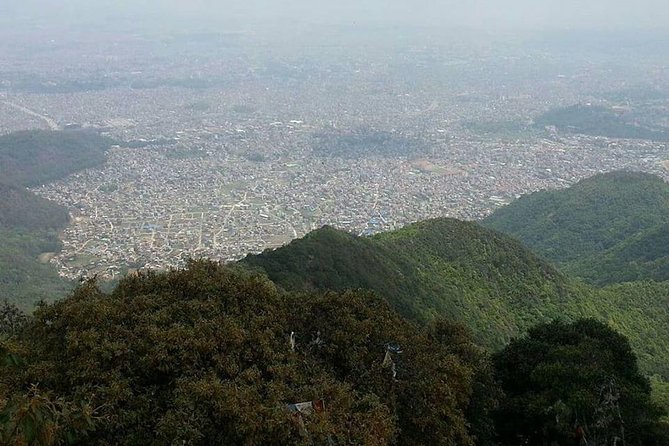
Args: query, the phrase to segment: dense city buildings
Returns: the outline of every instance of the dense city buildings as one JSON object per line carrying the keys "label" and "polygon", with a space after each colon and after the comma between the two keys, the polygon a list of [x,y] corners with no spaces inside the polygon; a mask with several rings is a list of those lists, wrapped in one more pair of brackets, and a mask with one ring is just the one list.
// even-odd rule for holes
{"label": "dense city buildings", "polygon": [[[74,74],[47,65],[26,67],[15,54],[16,69],[0,73],[0,132],[6,133],[27,128],[95,128],[116,140],[104,166],[75,174],[63,180],[33,188],[39,195],[68,207],[73,221],[62,234],[63,250],[50,258],[64,277],[92,276],[111,277],[139,268],[165,268],[182,265],[188,258],[199,257],[228,260],[282,245],[326,224],[361,234],[372,234],[431,217],[444,216],[475,220],[521,195],[541,189],[564,187],[599,172],[628,168],[666,175],[667,142],[584,135],[533,124],[537,117],[551,109],[576,103],[634,108],[628,97],[619,100],[610,93],[624,91],[630,77],[652,89],[658,83],[653,61],[618,72],[605,62],[547,55],[539,50],[517,58],[512,49],[411,46],[369,53],[322,47],[319,55],[296,57],[289,53],[267,54],[262,45],[248,42],[220,46],[174,41],[171,53],[146,59],[141,56],[156,51],[130,39],[118,42],[119,48],[91,47],[92,54]],[[667,126],[667,99],[653,102],[652,125]],[[18,81],[17,69],[37,73],[33,84]]]}

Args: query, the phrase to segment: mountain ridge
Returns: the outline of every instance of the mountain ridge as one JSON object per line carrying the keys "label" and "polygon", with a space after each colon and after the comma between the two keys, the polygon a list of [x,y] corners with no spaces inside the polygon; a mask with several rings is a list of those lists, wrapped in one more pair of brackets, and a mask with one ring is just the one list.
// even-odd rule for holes
{"label": "mountain ridge", "polygon": [[657,176],[641,172],[617,171],[586,178],[568,189],[536,192],[522,197],[509,205],[498,210],[481,222],[485,226],[515,237],[538,254],[552,262],[567,274],[581,278],[593,284],[600,285],[642,279],[669,280],[669,252],[662,251],[663,240],[669,240],[669,185]]}

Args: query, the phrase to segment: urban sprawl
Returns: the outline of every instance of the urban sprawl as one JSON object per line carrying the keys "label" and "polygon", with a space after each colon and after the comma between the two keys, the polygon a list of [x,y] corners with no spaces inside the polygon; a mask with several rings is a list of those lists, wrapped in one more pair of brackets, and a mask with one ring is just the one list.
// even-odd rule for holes
{"label": "urban sprawl", "polygon": [[[466,57],[411,47],[390,58],[337,55],[337,64],[298,61],[286,56],[251,57],[244,51],[226,50],[226,64],[213,56],[147,67],[137,56],[111,60],[106,77],[118,80],[105,88],[49,92],[11,90],[12,79],[4,80],[6,88],[0,95],[0,131],[4,133],[29,128],[60,129],[92,126],[115,140],[105,164],[32,189],[39,195],[68,207],[72,221],[62,234],[63,249],[49,257],[65,278],[95,275],[112,278],[135,269],[180,267],[190,258],[235,259],[282,245],[326,224],[364,236],[396,228],[423,219],[442,216],[476,220],[525,193],[563,187],[596,173],[620,169],[641,170],[667,176],[668,149],[666,143],[588,136],[533,126],[533,118],[556,106],[603,101],[596,93],[622,87],[624,75],[569,66],[564,73],[553,64],[519,77],[516,72],[541,62],[487,54]],[[407,146],[406,152],[367,151],[353,144],[348,153],[328,152],[323,135],[335,142],[351,134],[385,138]],[[37,67],[44,77],[63,82],[67,74]],[[92,57],[98,70],[108,66]]]}

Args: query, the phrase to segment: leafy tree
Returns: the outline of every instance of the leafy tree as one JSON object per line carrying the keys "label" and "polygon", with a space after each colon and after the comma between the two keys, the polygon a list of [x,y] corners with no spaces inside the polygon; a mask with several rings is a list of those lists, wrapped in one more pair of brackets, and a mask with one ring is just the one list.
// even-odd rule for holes
{"label": "leafy tree", "polygon": [[531,329],[526,337],[514,340],[494,358],[498,378],[506,395],[496,417],[499,437],[502,444],[578,444],[577,438],[581,429],[590,445],[626,444],[631,445],[650,445],[658,441],[655,434],[662,411],[650,401],[650,383],[638,370],[635,356],[625,338],[602,323],[586,318],[573,323],[555,322],[540,325]]}
{"label": "leafy tree", "polygon": [[0,337],[8,337],[16,334],[24,327],[28,320],[28,318],[26,314],[22,312],[14,305],[5,300],[5,301],[0,302]]}
{"label": "leafy tree", "polygon": [[467,367],[474,371],[472,386],[472,394],[469,405],[466,410],[466,418],[470,425],[470,431],[477,446],[495,445],[495,429],[491,413],[498,409],[502,394],[499,384],[495,378],[494,366],[488,352],[473,341],[473,336],[469,329],[464,325],[440,318],[432,321],[425,327],[430,339],[445,347],[448,351],[462,360]]}
{"label": "leafy tree", "polygon": [[[86,282],[67,299],[39,307],[24,330],[5,347],[21,360],[0,366],[1,419],[10,429],[9,443],[52,433],[43,443],[104,444],[363,444],[367,445],[474,444],[467,418],[476,373],[449,340],[438,339],[403,319],[381,299],[368,293],[284,294],[264,278],[230,267],[200,260],[182,271],[126,276],[110,294],[102,293],[95,282]],[[287,409],[290,403],[324,400],[326,409],[300,415]],[[34,414],[26,418],[26,407],[35,407]]]}

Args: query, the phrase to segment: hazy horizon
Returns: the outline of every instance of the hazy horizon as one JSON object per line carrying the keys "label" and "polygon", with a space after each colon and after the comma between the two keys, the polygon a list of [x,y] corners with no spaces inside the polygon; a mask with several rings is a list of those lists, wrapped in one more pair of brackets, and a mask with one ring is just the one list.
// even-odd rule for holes
{"label": "hazy horizon", "polygon": [[272,1],[266,0],[251,0],[243,3],[227,1],[200,0],[186,1],[168,0],[120,1],[102,0],[97,1],[67,0],[54,4],[41,0],[3,0],[0,4],[0,13],[5,20],[18,28],[35,24],[73,27],[104,23],[110,27],[121,26],[122,22],[144,29],[167,27],[199,27],[210,30],[219,25],[231,30],[251,30],[268,25],[291,28],[296,25],[350,25],[446,27],[512,31],[559,30],[592,30],[615,31],[644,30],[665,32],[669,30],[669,2],[658,0],[623,1],[591,0],[586,3],[576,0],[521,0],[502,2],[492,0],[404,1],[397,0],[383,1],[379,0],[324,2],[317,4],[313,1],[299,0]]}

